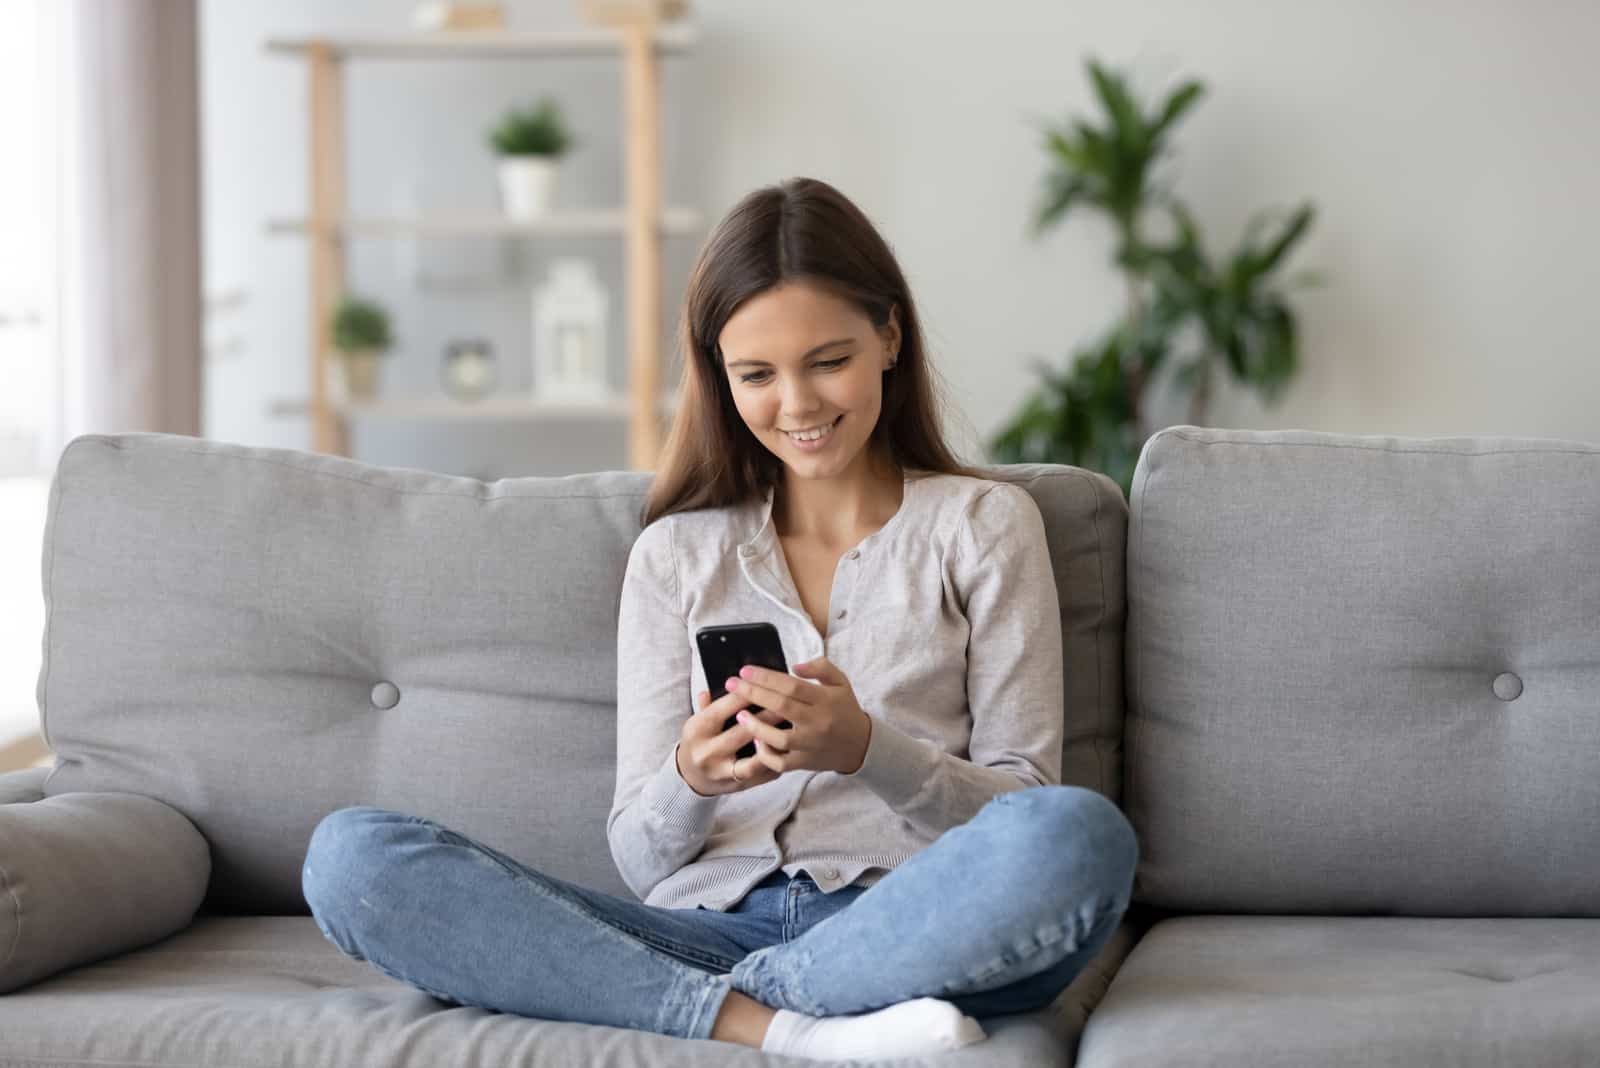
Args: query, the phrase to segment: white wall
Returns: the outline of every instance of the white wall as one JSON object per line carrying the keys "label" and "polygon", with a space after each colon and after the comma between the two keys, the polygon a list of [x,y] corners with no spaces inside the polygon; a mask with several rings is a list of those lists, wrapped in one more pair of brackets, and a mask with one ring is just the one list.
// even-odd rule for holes
{"label": "white wall", "polygon": [[[1255,210],[1314,200],[1319,220],[1290,266],[1325,272],[1329,285],[1298,294],[1304,369],[1277,409],[1220,382],[1209,423],[1402,434],[1510,434],[1600,441],[1600,376],[1589,258],[1600,231],[1586,194],[1600,184],[1600,137],[1590,101],[1600,97],[1600,8],[1589,4],[1414,0],[1405,3],[1243,0],[972,4],[910,0],[771,2],[693,0],[700,46],[664,63],[667,199],[718,217],[749,189],[798,173],[824,178],[856,200],[884,231],[914,285],[937,361],[965,420],[950,427],[959,449],[973,459],[1031,386],[1030,355],[1062,357],[1116,315],[1123,290],[1108,261],[1109,228],[1086,215],[1034,243],[1024,233],[1047,162],[1033,122],[1097,113],[1082,63],[1088,53],[1131,67],[1147,99],[1187,76],[1203,78],[1211,92],[1179,129],[1171,174],[1218,252],[1232,245]],[[309,448],[306,422],[268,418],[265,397],[305,392],[306,296],[302,239],[264,234],[264,219],[304,211],[306,116],[304,64],[260,48],[265,35],[407,27],[410,0],[202,0],[207,292],[246,289],[249,303],[214,322],[213,341],[238,343],[209,366],[208,436]],[[559,203],[597,207],[620,200],[617,68],[599,59],[543,64],[356,63],[348,85],[352,204],[383,209],[410,184],[427,205],[491,209],[494,179],[481,131],[507,102],[554,91],[588,142],[570,161]],[[355,244],[352,281],[395,305],[409,348],[385,371],[395,388],[431,388],[445,337],[487,332],[526,388],[527,288],[545,272],[537,247],[428,242],[417,249],[424,268],[502,280],[476,295],[417,292],[402,275],[395,246],[372,240]],[[357,431],[358,458],[494,476],[626,466],[619,424],[587,434],[423,424]],[[620,241],[588,239],[556,243],[551,251],[600,259],[620,307],[612,325],[614,383],[624,367]],[[580,26],[576,3],[507,3],[516,28]],[[668,239],[666,328],[670,332],[697,237]],[[1158,422],[1186,422],[1185,407],[1156,399]]]}

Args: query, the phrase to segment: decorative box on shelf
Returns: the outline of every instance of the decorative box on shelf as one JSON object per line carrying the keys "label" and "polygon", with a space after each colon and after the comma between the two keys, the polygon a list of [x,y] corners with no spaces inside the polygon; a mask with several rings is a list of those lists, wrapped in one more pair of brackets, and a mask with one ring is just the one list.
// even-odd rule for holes
{"label": "decorative box on shelf", "polygon": [[613,24],[639,21],[645,19],[662,22],[680,18],[687,14],[688,8],[687,0],[580,0],[580,13],[585,20],[598,24]]}
{"label": "decorative box on shelf", "polygon": [[413,13],[413,24],[418,30],[437,31],[496,30],[505,28],[505,15],[502,5],[495,3],[473,3],[431,2],[418,4]]}

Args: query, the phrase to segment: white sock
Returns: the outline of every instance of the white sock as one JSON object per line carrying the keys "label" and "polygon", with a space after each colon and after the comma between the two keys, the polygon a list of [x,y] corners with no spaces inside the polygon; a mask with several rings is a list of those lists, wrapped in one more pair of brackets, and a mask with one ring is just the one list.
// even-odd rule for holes
{"label": "white sock", "polygon": [[926,997],[901,1002],[874,1012],[851,1015],[816,1017],[778,1009],[760,1048],[764,1051],[825,1060],[923,1054],[958,1048],[986,1038],[980,1024],[947,1001]]}

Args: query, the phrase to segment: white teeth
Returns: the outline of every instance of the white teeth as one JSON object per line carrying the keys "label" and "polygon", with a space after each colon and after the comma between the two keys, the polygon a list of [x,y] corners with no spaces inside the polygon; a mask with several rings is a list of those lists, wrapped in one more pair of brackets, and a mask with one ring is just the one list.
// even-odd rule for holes
{"label": "white teeth", "polygon": [[790,436],[796,440],[807,441],[817,440],[831,432],[834,424],[830,423],[820,428],[802,433],[791,433]]}

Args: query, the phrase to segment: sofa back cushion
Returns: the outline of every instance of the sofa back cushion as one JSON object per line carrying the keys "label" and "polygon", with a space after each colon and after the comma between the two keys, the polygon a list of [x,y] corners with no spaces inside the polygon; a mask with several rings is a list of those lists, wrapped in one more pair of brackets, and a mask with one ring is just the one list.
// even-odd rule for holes
{"label": "sofa back cushion", "polygon": [[1300,431],[1230,431],[1183,426],[1164,430],[1145,443],[1133,482],[1128,549],[1126,810],[1141,839],[1135,900],[1185,912],[1600,916],[1600,852],[1592,848],[1600,805],[1600,718],[1594,714],[1600,687],[1600,446],[1534,439],[1375,437]]}
{"label": "sofa back cushion", "polygon": [[[128,433],[78,436],[63,450],[52,487],[44,543],[45,641],[38,693],[43,731],[59,761],[43,791],[122,791],[154,796],[189,816],[213,850],[208,912],[304,913],[299,874],[314,825],[333,809],[363,803],[426,816],[555,876],[631,898],[609,855],[604,826],[614,787],[617,614],[622,579],[651,473],[621,471],[483,481],[294,450],[252,447],[181,435]],[[1024,483],[1040,504],[1057,571],[1065,638],[1068,779],[1115,796],[1120,769],[1123,501],[1105,477],[1054,465],[1015,465],[994,475]]]}

